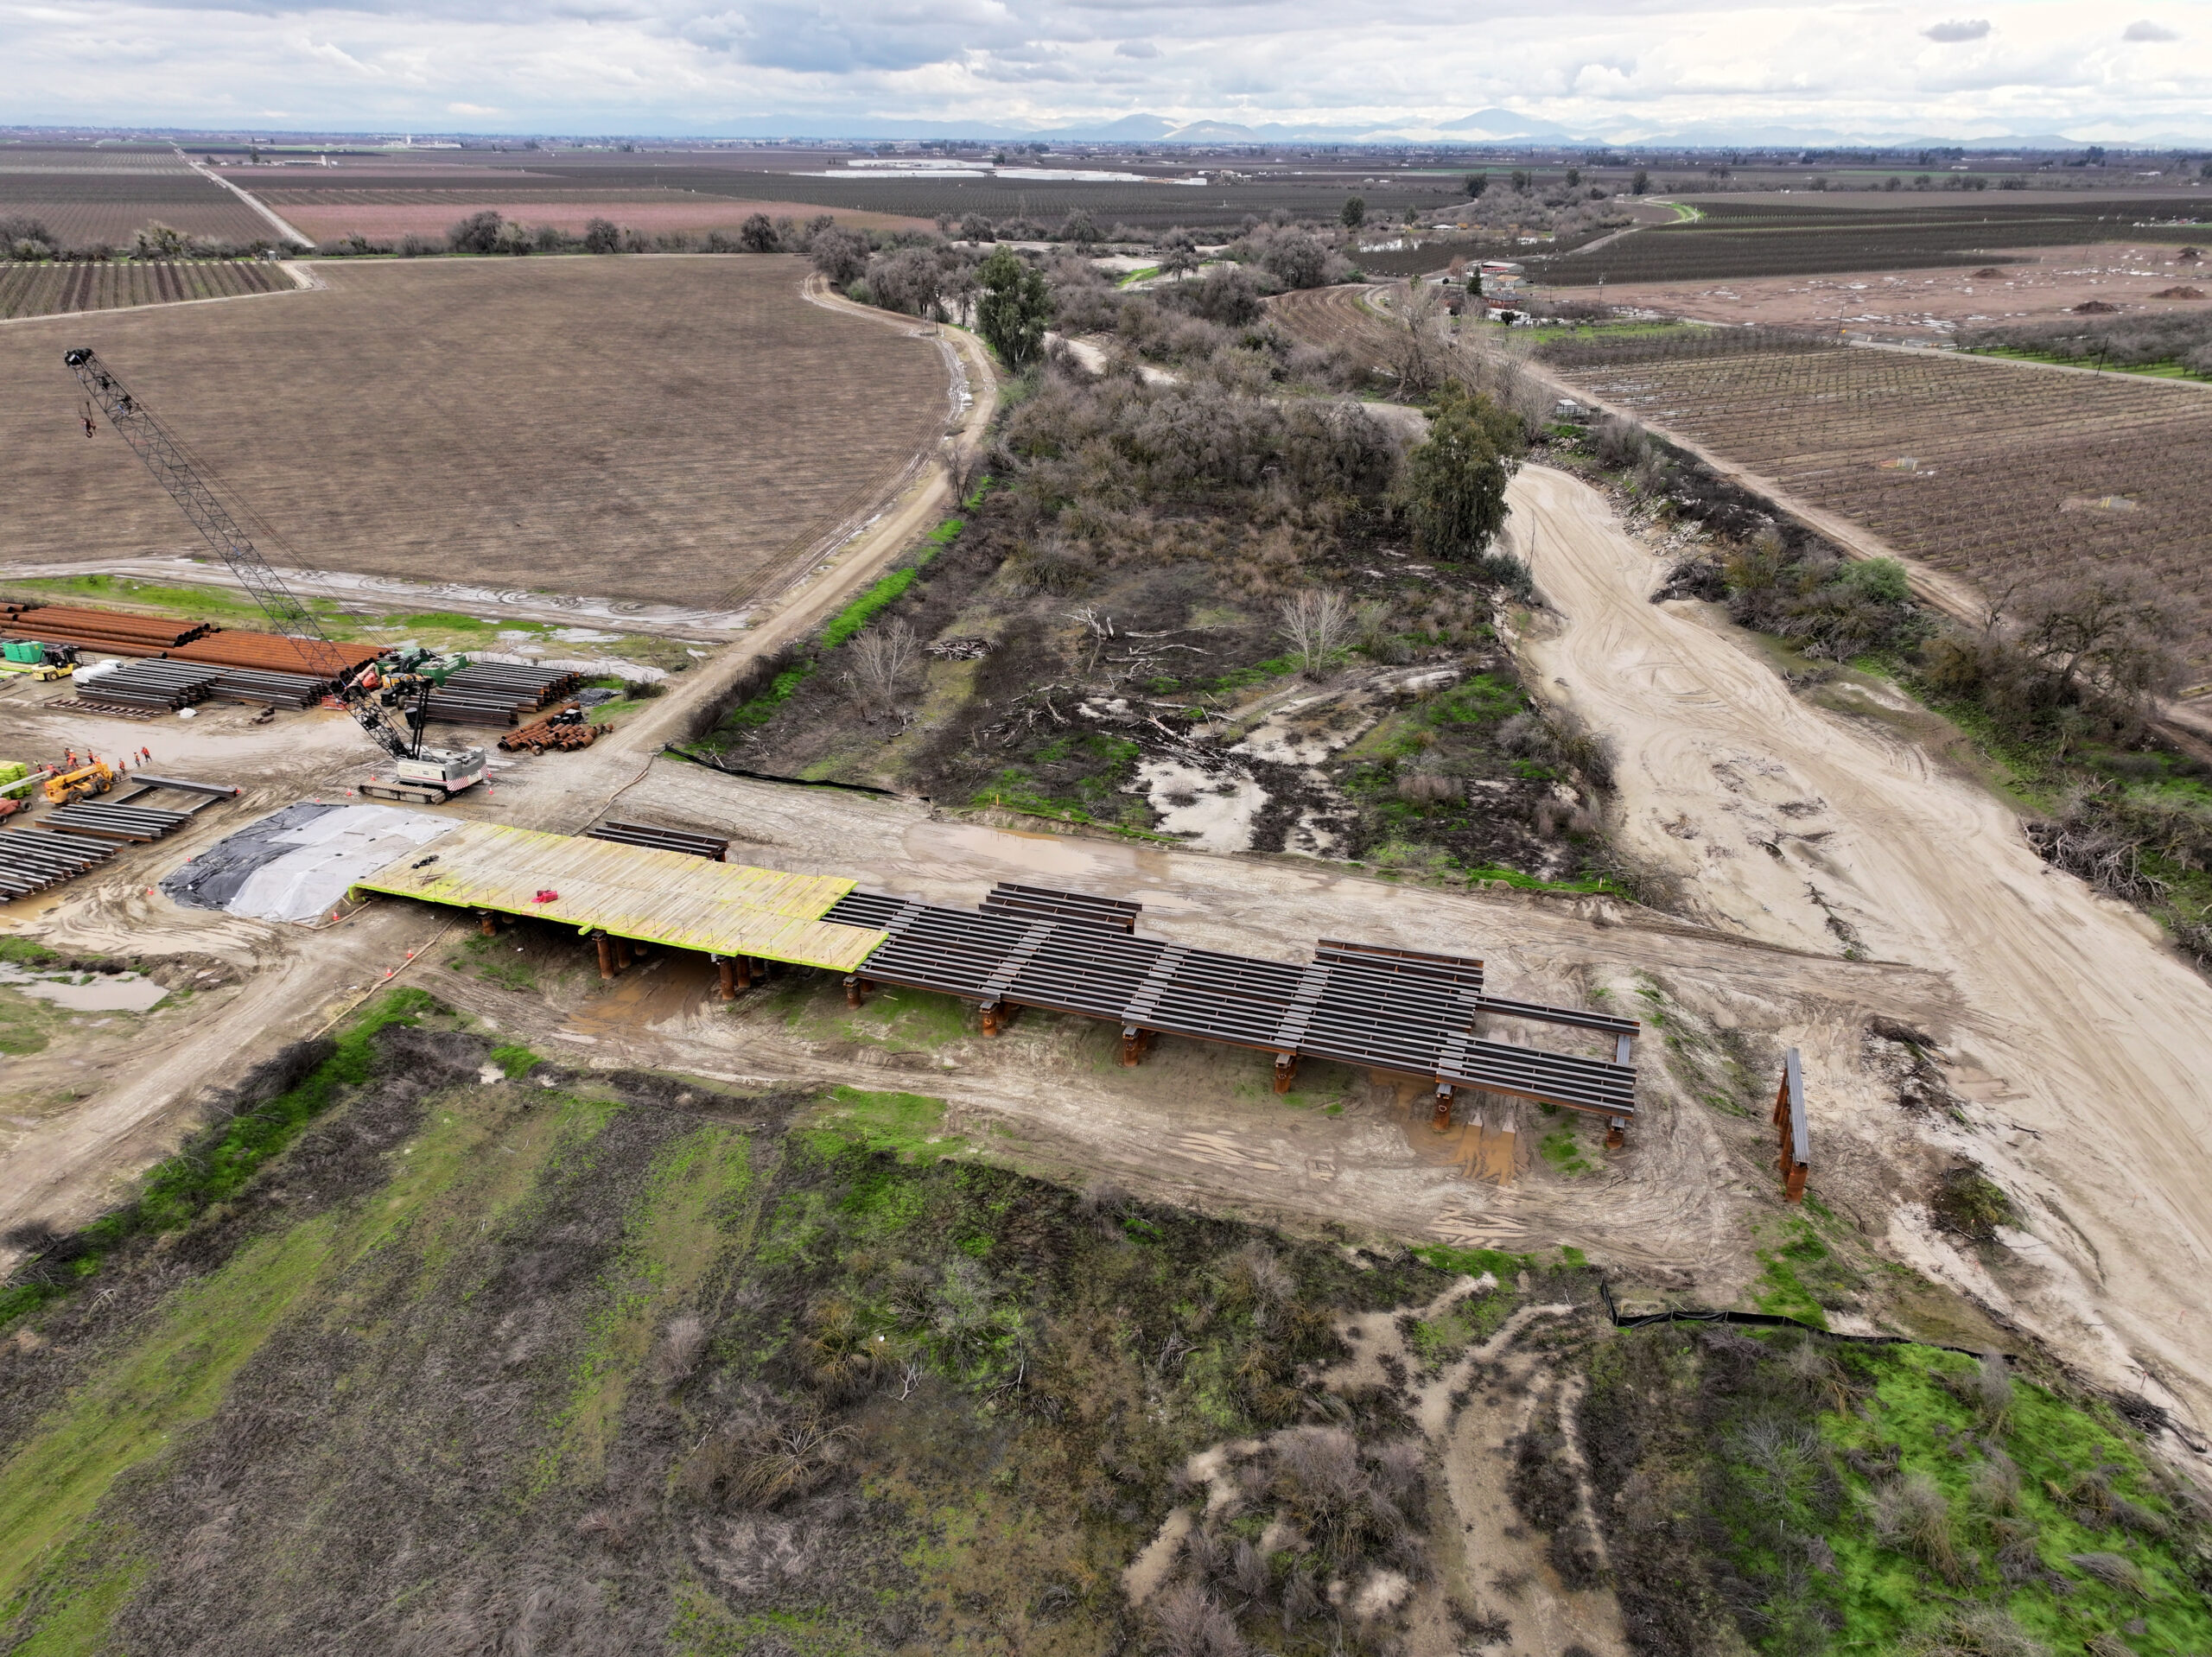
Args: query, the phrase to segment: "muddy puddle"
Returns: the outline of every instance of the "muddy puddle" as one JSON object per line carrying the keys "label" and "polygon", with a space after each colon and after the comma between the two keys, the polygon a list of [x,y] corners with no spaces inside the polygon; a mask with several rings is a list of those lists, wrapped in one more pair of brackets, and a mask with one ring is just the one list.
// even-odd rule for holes
{"label": "muddy puddle", "polygon": [[114,974],[38,973],[9,962],[0,962],[0,983],[33,998],[51,1002],[73,1012],[148,1012],[158,1005],[169,994],[164,987],[135,971]]}

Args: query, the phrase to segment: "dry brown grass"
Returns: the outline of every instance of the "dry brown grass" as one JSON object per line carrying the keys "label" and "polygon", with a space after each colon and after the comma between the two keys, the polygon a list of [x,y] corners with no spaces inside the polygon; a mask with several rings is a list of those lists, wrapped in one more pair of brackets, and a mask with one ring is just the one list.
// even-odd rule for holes
{"label": "dry brown grass", "polygon": [[0,406],[0,453],[9,456],[9,518],[0,562],[79,560],[203,551],[180,513],[111,433],[87,442],[61,351],[87,343],[278,532],[264,549],[273,559],[368,573],[663,601],[715,603],[772,590],[806,567],[817,540],[878,494],[944,428],[945,374],[931,342],[803,301],[798,258],[703,257],[454,260],[319,265],[328,289],[259,302],[25,321],[0,330],[0,377],[16,393]]}

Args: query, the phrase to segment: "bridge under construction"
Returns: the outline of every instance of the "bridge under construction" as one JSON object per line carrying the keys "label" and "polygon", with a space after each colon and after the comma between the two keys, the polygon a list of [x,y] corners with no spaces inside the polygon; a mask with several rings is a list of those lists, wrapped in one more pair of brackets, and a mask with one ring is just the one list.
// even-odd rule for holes
{"label": "bridge under construction", "polygon": [[[457,827],[354,887],[474,912],[488,931],[503,914],[567,924],[595,943],[603,976],[621,972],[634,943],[699,952],[716,963],[725,999],[748,988],[762,963],[777,962],[840,975],[855,1006],[879,985],[950,994],[978,1006],[983,1034],[997,1035],[1025,1008],[1078,1015],[1117,1025],[1123,1064],[1139,1064],[1158,1038],[1181,1038],[1244,1047],[1271,1056],[1275,1091],[1290,1091],[1301,1058],[1332,1061],[1431,1082],[1440,1127],[1462,1090],[1506,1095],[1606,1117],[1613,1144],[1636,1114],[1634,1051],[1637,1020],[1489,995],[1480,959],[1337,940],[1319,941],[1309,962],[1295,963],[1197,948],[1138,933],[1141,905],[1127,900],[1016,885],[996,886],[979,907],[969,910],[860,890],[853,879],[788,873],[721,861],[722,841],[634,825],[610,825],[581,838],[475,822]],[[1498,1038],[1529,1024],[1584,1032],[1609,1051],[1586,1056]]]}

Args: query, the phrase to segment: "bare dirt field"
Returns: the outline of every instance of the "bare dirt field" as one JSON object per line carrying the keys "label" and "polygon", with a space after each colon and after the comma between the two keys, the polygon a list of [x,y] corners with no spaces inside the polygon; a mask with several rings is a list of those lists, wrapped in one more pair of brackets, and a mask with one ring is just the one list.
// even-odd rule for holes
{"label": "bare dirt field", "polygon": [[580,235],[593,219],[604,219],[642,232],[734,231],[753,213],[804,219],[823,211],[855,229],[930,230],[931,221],[888,214],[810,207],[788,202],[731,200],[671,191],[596,194],[587,192],[519,196],[499,194],[496,186],[479,192],[255,189],[253,194],[304,233],[321,243],[357,233],[375,241],[394,241],[410,233],[442,237],[457,221],[486,210],[532,227],[549,225]]}
{"label": "bare dirt field", "polygon": [[1990,276],[1959,268],[1815,276],[1753,277],[1704,283],[1610,284],[1604,292],[1606,302],[1671,316],[1737,326],[1831,327],[1902,339],[1943,338],[1964,327],[2006,322],[2061,321],[2078,304],[2098,300],[2127,312],[2206,309],[2208,302],[2159,299],[2158,293],[2177,285],[2202,286],[2202,262],[2181,260],[2178,244],[2109,244],[2008,251]]}
{"label": "bare dirt field", "polygon": [[1724,337],[1573,346],[1559,370],[1567,381],[1773,483],[1795,498],[1864,526],[1903,554],[1989,588],[2020,578],[2035,581],[2125,564],[2145,577],[2169,603],[2199,680],[2212,671],[2212,593],[2207,587],[2212,525],[2205,481],[2212,477],[2212,387],[1913,351],[1835,347],[1787,351],[1740,350]]}
{"label": "bare dirt field", "polygon": [[702,257],[399,262],[315,267],[327,287],[251,305],[211,305],[22,322],[0,335],[0,365],[19,393],[0,414],[10,512],[0,562],[43,562],[202,552],[175,505],[111,434],[86,441],[62,349],[91,345],[273,531],[264,549],[276,563],[648,600],[741,604],[773,593],[810,565],[824,541],[938,445],[948,421],[947,374],[938,343],[912,327],[808,303],[797,258]]}

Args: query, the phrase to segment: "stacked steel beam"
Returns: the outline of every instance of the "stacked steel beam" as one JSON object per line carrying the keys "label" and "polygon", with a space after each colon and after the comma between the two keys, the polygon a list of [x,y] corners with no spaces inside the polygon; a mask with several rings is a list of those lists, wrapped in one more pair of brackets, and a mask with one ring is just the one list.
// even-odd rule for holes
{"label": "stacked steel beam", "polygon": [[651,849],[686,853],[714,861],[723,861],[729,844],[728,839],[651,825],[610,819],[587,831],[586,837]]}
{"label": "stacked steel beam", "polygon": [[573,671],[503,663],[477,663],[451,674],[429,698],[427,711],[431,718],[452,723],[505,727],[516,724],[518,715],[539,709],[575,689],[581,676]]}
{"label": "stacked steel beam", "polygon": [[118,847],[114,841],[66,833],[0,832],[0,902],[41,892],[72,879],[114,855]]}
{"label": "stacked steel beam", "polygon": [[210,631],[209,624],[60,606],[26,606],[0,604],[0,629],[10,634],[48,643],[73,644],[102,653],[128,657],[155,657],[200,638]]}
{"label": "stacked steel beam", "polygon": [[83,802],[50,811],[28,826],[51,833],[87,835],[110,841],[150,842],[192,822],[193,814],[101,802]]}

